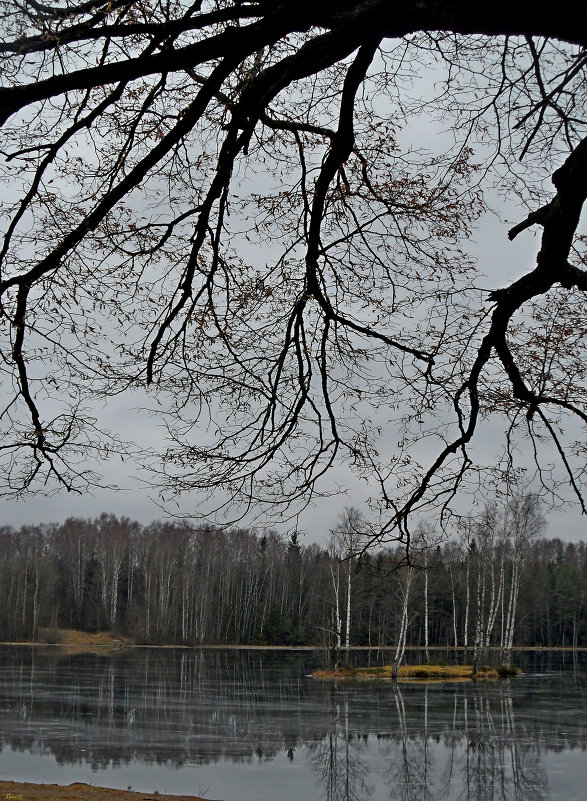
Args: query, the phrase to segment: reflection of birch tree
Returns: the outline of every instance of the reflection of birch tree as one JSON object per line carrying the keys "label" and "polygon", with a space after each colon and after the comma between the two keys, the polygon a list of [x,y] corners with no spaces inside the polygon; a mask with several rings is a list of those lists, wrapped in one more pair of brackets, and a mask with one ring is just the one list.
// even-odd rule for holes
{"label": "reflection of birch tree", "polygon": [[361,757],[362,745],[361,741],[351,733],[349,725],[349,696],[345,693],[342,705],[338,695],[333,695],[327,735],[313,749],[310,759],[312,770],[318,775],[322,792],[320,796],[321,801],[365,801],[375,790],[368,780],[368,768]]}
{"label": "reflection of birch tree", "polygon": [[[562,700],[551,720],[534,718],[527,714],[533,701],[516,682],[470,684],[366,687],[332,686],[299,678],[305,660],[300,654],[287,656],[289,667],[260,652],[193,649],[143,649],[106,656],[93,654],[64,655],[55,650],[12,648],[0,651],[0,725],[4,747],[41,752],[69,764],[123,765],[132,760],[137,764],[198,765],[226,760],[235,763],[291,756],[298,771],[319,786],[307,801],[382,801],[493,801],[546,801],[549,796],[541,754],[586,747],[585,731],[578,722],[562,731],[556,720],[564,707]],[[385,795],[369,770],[385,770]],[[581,691],[580,678],[575,684],[575,699]]]}
{"label": "reflection of birch tree", "polygon": [[424,726],[418,733],[410,736],[407,728],[405,707],[403,697],[399,687],[396,683],[394,687],[394,693],[398,718],[399,734],[399,749],[391,770],[388,782],[391,786],[390,801],[395,798],[399,801],[428,801],[433,798],[433,792],[429,784],[430,778],[428,740],[428,689],[424,687]]}
{"label": "reflection of birch tree", "polygon": [[504,751],[504,757],[508,756],[512,774],[511,779],[512,790],[509,796],[517,801],[523,799],[533,799],[538,800],[549,796],[548,784],[544,767],[540,761],[540,751],[538,746],[534,748],[521,746],[518,741],[515,726],[513,703],[512,695],[507,689],[502,699],[502,719]]}
{"label": "reflection of birch tree", "polygon": [[[438,708],[429,702],[430,697],[439,700],[431,685],[412,689],[405,699],[400,685],[395,684],[393,689],[397,720],[397,733],[390,742],[387,757],[390,765],[386,782],[389,788],[389,801],[538,801],[545,801],[549,794],[539,746],[515,722],[513,701],[508,682],[495,687],[455,685],[453,713],[444,717],[445,727],[442,750],[434,747],[438,740],[438,719],[428,710]],[[406,701],[415,704],[418,712],[414,716],[414,705],[406,711]]]}
{"label": "reflection of birch tree", "polygon": [[444,741],[445,748],[447,749],[447,758],[439,780],[439,784],[435,794],[437,799],[447,799],[451,790],[451,785],[457,769],[455,758],[458,744],[461,738],[460,731],[457,726],[458,698],[455,692],[452,722],[452,726],[449,731],[445,734]]}
{"label": "reflection of birch tree", "polygon": [[464,727],[466,743],[462,769],[463,775],[463,787],[458,801],[541,801],[549,796],[547,781],[537,748],[527,744],[527,738],[519,740],[515,725],[512,699],[506,684],[500,700],[500,723],[496,726],[492,712],[489,694],[479,692],[478,688],[473,689],[473,712],[470,716],[466,705],[464,711]]}

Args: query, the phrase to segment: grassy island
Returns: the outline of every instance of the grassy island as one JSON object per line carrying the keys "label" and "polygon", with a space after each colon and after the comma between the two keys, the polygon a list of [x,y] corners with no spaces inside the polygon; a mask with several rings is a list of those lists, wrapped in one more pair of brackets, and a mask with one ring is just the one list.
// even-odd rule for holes
{"label": "grassy island", "polygon": [[[455,680],[469,680],[473,678],[473,665],[441,665],[427,664],[425,665],[405,665],[399,667],[397,677],[399,681],[426,680],[430,681]],[[318,679],[355,680],[392,680],[392,665],[361,668],[352,667],[335,670],[331,669],[318,670],[313,672],[312,677]],[[512,665],[504,665],[496,666],[480,665],[477,670],[476,678],[481,680],[515,676],[521,673],[520,669]]]}

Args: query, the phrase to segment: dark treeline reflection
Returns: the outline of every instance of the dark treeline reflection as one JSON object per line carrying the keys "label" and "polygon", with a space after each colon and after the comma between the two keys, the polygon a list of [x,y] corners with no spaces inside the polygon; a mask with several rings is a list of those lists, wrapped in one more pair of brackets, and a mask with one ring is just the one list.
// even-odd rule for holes
{"label": "dark treeline reflection", "polygon": [[[93,654],[65,655],[34,648],[12,646],[0,648],[3,681],[0,692],[2,747],[51,756],[61,764],[89,764],[96,768],[133,762],[166,764],[174,768],[222,761],[266,763],[279,755],[304,763],[313,776],[318,796],[327,801],[357,801],[371,797],[378,787],[388,799],[422,800],[460,797],[472,801],[546,798],[549,790],[542,757],[548,752],[587,747],[587,735],[578,710],[584,708],[584,673],[576,655],[563,671],[523,676],[517,680],[481,683],[405,684],[336,684],[312,680],[307,674],[322,658],[320,653],[277,653],[215,650],[139,649],[106,657]],[[532,655],[526,669],[555,667],[553,655]]]}

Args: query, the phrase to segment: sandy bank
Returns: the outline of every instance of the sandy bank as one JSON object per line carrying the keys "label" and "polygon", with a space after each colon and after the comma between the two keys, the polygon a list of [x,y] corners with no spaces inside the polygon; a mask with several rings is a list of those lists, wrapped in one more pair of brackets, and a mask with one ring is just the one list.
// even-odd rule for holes
{"label": "sandy bank", "polygon": [[83,783],[75,783],[65,786],[53,784],[37,784],[7,781],[0,781],[0,801],[204,801],[198,796],[174,796],[155,793],[143,793],[91,786]]}

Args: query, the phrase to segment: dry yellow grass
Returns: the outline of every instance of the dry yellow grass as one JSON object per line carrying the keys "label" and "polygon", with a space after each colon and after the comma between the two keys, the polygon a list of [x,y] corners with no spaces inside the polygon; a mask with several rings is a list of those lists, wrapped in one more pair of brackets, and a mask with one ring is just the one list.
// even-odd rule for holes
{"label": "dry yellow grass", "polygon": [[76,783],[66,786],[51,784],[36,784],[6,781],[0,781],[0,797],[9,801],[203,801],[200,797],[192,796],[172,796],[155,793],[142,793],[90,786],[83,783]]}
{"label": "dry yellow grass", "polygon": [[[467,680],[473,678],[473,669],[471,665],[404,665],[399,668],[397,677],[399,681],[420,680]],[[380,667],[339,669],[336,673],[332,670],[317,670],[311,675],[317,679],[360,680],[376,680],[385,679],[390,680],[392,676],[392,665],[378,666]],[[498,673],[496,669],[486,666],[479,666],[477,675],[477,679],[491,679],[498,678]]]}
{"label": "dry yellow grass", "polygon": [[40,628],[38,640],[43,644],[57,645],[68,652],[88,651],[102,652],[116,650],[132,644],[130,639],[106,631],[96,633],[92,633],[71,629],[48,629]]}

